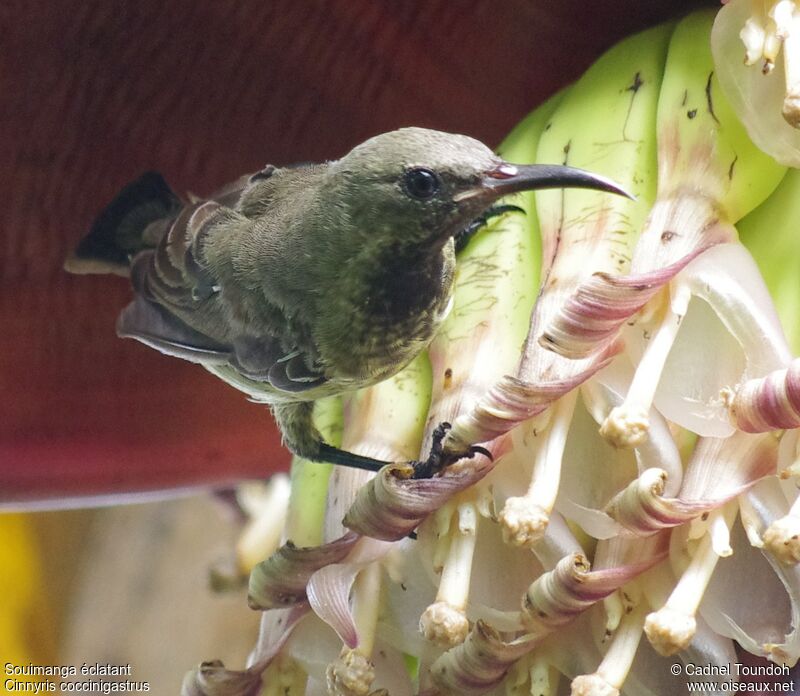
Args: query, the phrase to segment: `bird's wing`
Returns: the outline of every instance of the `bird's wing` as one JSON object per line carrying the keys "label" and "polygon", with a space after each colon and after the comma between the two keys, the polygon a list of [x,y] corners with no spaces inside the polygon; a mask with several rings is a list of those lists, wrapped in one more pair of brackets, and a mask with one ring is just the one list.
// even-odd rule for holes
{"label": "bird's wing", "polygon": [[224,233],[224,227],[238,214],[216,200],[187,204],[172,223],[155,248],[140,253],[132,260],[131,277],[136,294],[134,301],[121,313],[117,326],[118,335],[135,338],[164,353],[202,364],[229,364],[249,379],[267,383],[279,390],[294,393],[302,392],[318,386],[327,379],[300,350],[286,348],[278,335],[252,335],[245,323],[237,319],[235,311],[224,297],[217,280],[204,262],[202,251],[205,235]]}

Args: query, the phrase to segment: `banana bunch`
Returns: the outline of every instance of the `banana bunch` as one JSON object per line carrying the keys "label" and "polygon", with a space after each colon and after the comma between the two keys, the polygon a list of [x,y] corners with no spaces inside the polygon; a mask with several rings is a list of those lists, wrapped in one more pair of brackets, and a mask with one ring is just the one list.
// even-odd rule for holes
{"label": "banana bunch", "polygon": [[[184,695],[245,693],[330,694],[341,696],[465,694],[556,695],[567,676],[574,696],[675,693],[675,665],[709,665],[711,674],[731,675],[735,644],[786,669],[800,658],[800,504],[791,477],[800,473],[800,366],[791,356],[800,347],[797,232],[800,222],[800,172],[788,169],[755,146],[720,86],[709,42],[714,13],[703,11],[628,38],[599,58],[584,77],[529,115],[499,148],[505,159],[569,164],[612,177],[635,196],[630,200],[587,191],[544,191],[508,199],[506,213],[489,221],[459,256],[454,309],[430,349],[430,366],[359,394],[345,410],[344,442],[362,446],[381,417],[411,449],[430,441],[434,425],[450,420],[449,442],[483,444],[495,459],[490,464],[463,460],[430,479],[408,479],[387,468],[354,489],[338,475],[315,476],[315,464],[295,463],[286,536],[305,547],[286,544],[251,575],[251,596],[262,597],[263,629],[246,671],[238,672],[207,662],[185,678]],[[735,691],[733,674],[725,686],[706,684],[706,693]],[[757,602],[740,602],[744,593],[759,597]]]}

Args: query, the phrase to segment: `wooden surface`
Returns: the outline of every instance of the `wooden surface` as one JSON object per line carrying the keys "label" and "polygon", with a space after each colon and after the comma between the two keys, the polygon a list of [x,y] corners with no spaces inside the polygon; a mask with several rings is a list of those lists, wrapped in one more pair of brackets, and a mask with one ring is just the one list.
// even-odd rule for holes
{"label": "wooden surface", "polygon": [[0,500],[146,490],[233,480],[285,467],[287,460],[264,407],[255,406],[199,368],[114,336],[114,320],[130,295],[124,279],[68,277],[60,265],[99,210],[128,180],[149,167],[162,171],[177,190],[205,193],[239,174],[272,163],[335,158],[369,135],[410,124],[468,133],[494,145],[530,108],[571,80],[616,39],[697,3],[689,0],[534,2],[530,0],[455,2],[451,0],[215,1],[7,0],[0,5],[0,180],[3,190],[0,225]]}

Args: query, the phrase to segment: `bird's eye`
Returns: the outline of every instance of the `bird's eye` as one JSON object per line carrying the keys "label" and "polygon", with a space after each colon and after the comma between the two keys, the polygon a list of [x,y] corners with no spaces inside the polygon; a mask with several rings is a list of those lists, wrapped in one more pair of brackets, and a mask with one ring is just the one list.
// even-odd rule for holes
{"label": "bird's eye", "polygon": [[429,199],[435,195],[439,189],[440,183],[438,176],[431,170],[424,168],[415,168],[407,171],[404,176],[404,185],[407,192],[410,196],[416,199],[423,200]]}

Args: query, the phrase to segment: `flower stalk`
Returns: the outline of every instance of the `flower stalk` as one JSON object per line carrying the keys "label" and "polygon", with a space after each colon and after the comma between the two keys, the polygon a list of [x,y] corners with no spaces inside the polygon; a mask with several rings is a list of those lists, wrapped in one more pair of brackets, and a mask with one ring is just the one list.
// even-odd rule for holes
{"label": "flower stalk", "polygon": [[638,601],[628,606],[611,639],[603,659],[595,672],[588,675],[580,675],[573,680],[571,686],[571,696],[619,696],[622,686],[632,667],[644,627],[647,605],[642,597]]}
{"label": "flower stalk", "polygon": [[702,537],[686,569],[682,574],[664,606],[660,609],[647,615],[644,626],[645,632],[651,644],[660,655],[669,656],[687,647],[697,631],[697,623],[695,615],[721,554],[730,555],[730,547],[727,541],[727,535],[736,513],[736,507],[730,505],[720,510],[715,510],[709,517],[710,531]]}

